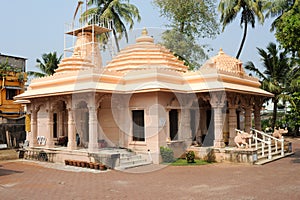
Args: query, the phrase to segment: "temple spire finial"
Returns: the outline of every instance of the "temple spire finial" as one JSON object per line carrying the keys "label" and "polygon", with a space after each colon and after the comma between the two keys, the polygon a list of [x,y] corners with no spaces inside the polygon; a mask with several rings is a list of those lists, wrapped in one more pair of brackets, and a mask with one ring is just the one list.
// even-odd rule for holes
{"label": "temple spire finial", "polygon": [[142,32],[142,36],[147,36],[148,34],[148,32],[146,28],[144,27]]}

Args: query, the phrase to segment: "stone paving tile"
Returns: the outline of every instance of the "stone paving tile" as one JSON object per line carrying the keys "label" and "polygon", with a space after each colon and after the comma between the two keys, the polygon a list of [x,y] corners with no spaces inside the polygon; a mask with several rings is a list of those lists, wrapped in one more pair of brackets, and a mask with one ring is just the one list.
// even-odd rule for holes
{"label": "stone paving tile", "polygon": [[261,166],[222,163],[199,166],[192,166],[184,167],[152,165],[120,171],[111,170],[104,172],[94,172],[87,169],[78,169],[74,167],[69,167],[59,164],[52,164],[23,161],[18,161],[0,162],[0,199],[11,200],[43,200],[70,199],[74,200],[89,199],[180,199],[240,199],[248,200],[253,199],[268,199],[275,200],[279,199],[292,200],[300,200],[300,140],[294,138],[293,145],[295,155]]}

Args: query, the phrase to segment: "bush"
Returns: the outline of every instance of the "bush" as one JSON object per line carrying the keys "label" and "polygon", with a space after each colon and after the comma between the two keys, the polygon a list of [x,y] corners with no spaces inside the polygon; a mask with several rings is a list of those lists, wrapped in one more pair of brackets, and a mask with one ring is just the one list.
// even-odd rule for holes
{"label": "bush", "polygon": [[174,153],[172,149],[168,147],[161,146],[160,148],[160,152],[163,162],[170,163],[175,161],[174,157]]}
{"label": "bush", "polygon": [[187,163],[194,163],[195,162],[194,158],[195,160],[195,153],[192,151],[187,151],[186,153],[186,157]]}

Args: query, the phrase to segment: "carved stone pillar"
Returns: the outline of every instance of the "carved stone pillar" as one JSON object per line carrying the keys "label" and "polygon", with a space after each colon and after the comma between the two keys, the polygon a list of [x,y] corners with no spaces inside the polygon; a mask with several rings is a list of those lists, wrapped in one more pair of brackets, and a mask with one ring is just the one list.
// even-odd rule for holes
{"label": "carved stone pillar", "polygon": [[229,125],[229,146],[235,146],[234,137],[235,139],[236,134],[235,129],[237,129],[237,115],[236,110],[237,106],[230,106],[229,109],[229,123],[228,121]]}
{"label": "carved stone pillar", "polygon": [[37,144],[37,114],[38,110],[32,110],[31,113],[31,135],[29,143],[30,148],[31,147],[35,147]]}
{"label": "carved stone pillar", "polygon": [[88,150],[92,152],[97,150],[98,148],[98,142],[97,125],[96,109],[95,106],[90,106],[88,107],[89,111],[89,141]]}
{"label": "carved stone pillar", "polygon": [[225,93],[221,92],[211,93],[211,98],[210,103],[214,113],[214,147],[216,147],[220,148],[225,147],[225,144],[223,138],[223,117],[222,108],[224,107],[225,103]]}
{"label": "carved stone pillar", "polygon": [[190,109],[186,108],[183,108],[181,111],[181,121],[180,125],[181,129],[178,134],[178,139],[180,140],[191,141],[192,139],[192,133],[190,125]]}
{"label": "carved stone pillar", "polygon": [[261,114],[260,116],[261,106],[259,105],[255,105],[254,108],[254,115],[255,129],[261,131]]}
{"label": "carved stone pillar", "polygon": [[74,117],[74,112],[73,108],[68,108],[68,148],[69,150],[73,150],[76,149],[76,131]]}
{"label": "carved stone pillar", "polygon": [[252,121],[251,116],[252,112],[252,108],[251,106],[247,106],[246,108],[245,106],[245,132],[249,133],[250,131],[250,129],[252,125]]}
{"label": "carved stone pillar", "polygon": [[63,135],[64,131],[63,129],[64,125],[64,114],[63,116],[64,112],[63,111],[59,111],[61,112],[58,112],[57,116],[57,120],[58,130],[57,136],[59,139],[59,136],[63,136],[64,134]]}
{"label": "carved stone pillar", "polygon": [[53,134],[53,111],[49,109],[48,110],[48,114],[47,129],[48,130],[46,134],[46,147],[48,148],[52,148],[54,147]]}

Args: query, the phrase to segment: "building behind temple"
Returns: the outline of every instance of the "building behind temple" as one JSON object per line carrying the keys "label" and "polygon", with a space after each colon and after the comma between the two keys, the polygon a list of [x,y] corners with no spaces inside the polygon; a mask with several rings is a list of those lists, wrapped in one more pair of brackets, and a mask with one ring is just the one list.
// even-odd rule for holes
{"label": "building behind temple", "polygon": [[25,121],[24,108],[21,104],[14,103],[14,96],[21,94],[25,91],[26,75],[26,58],[8,55],[0,54],[0,89],[1,87],[0,96],[0,144],[8,144],[14,146],[18,146],[18,142],[23,142],[25,138],[25,130],[24,125]]}

